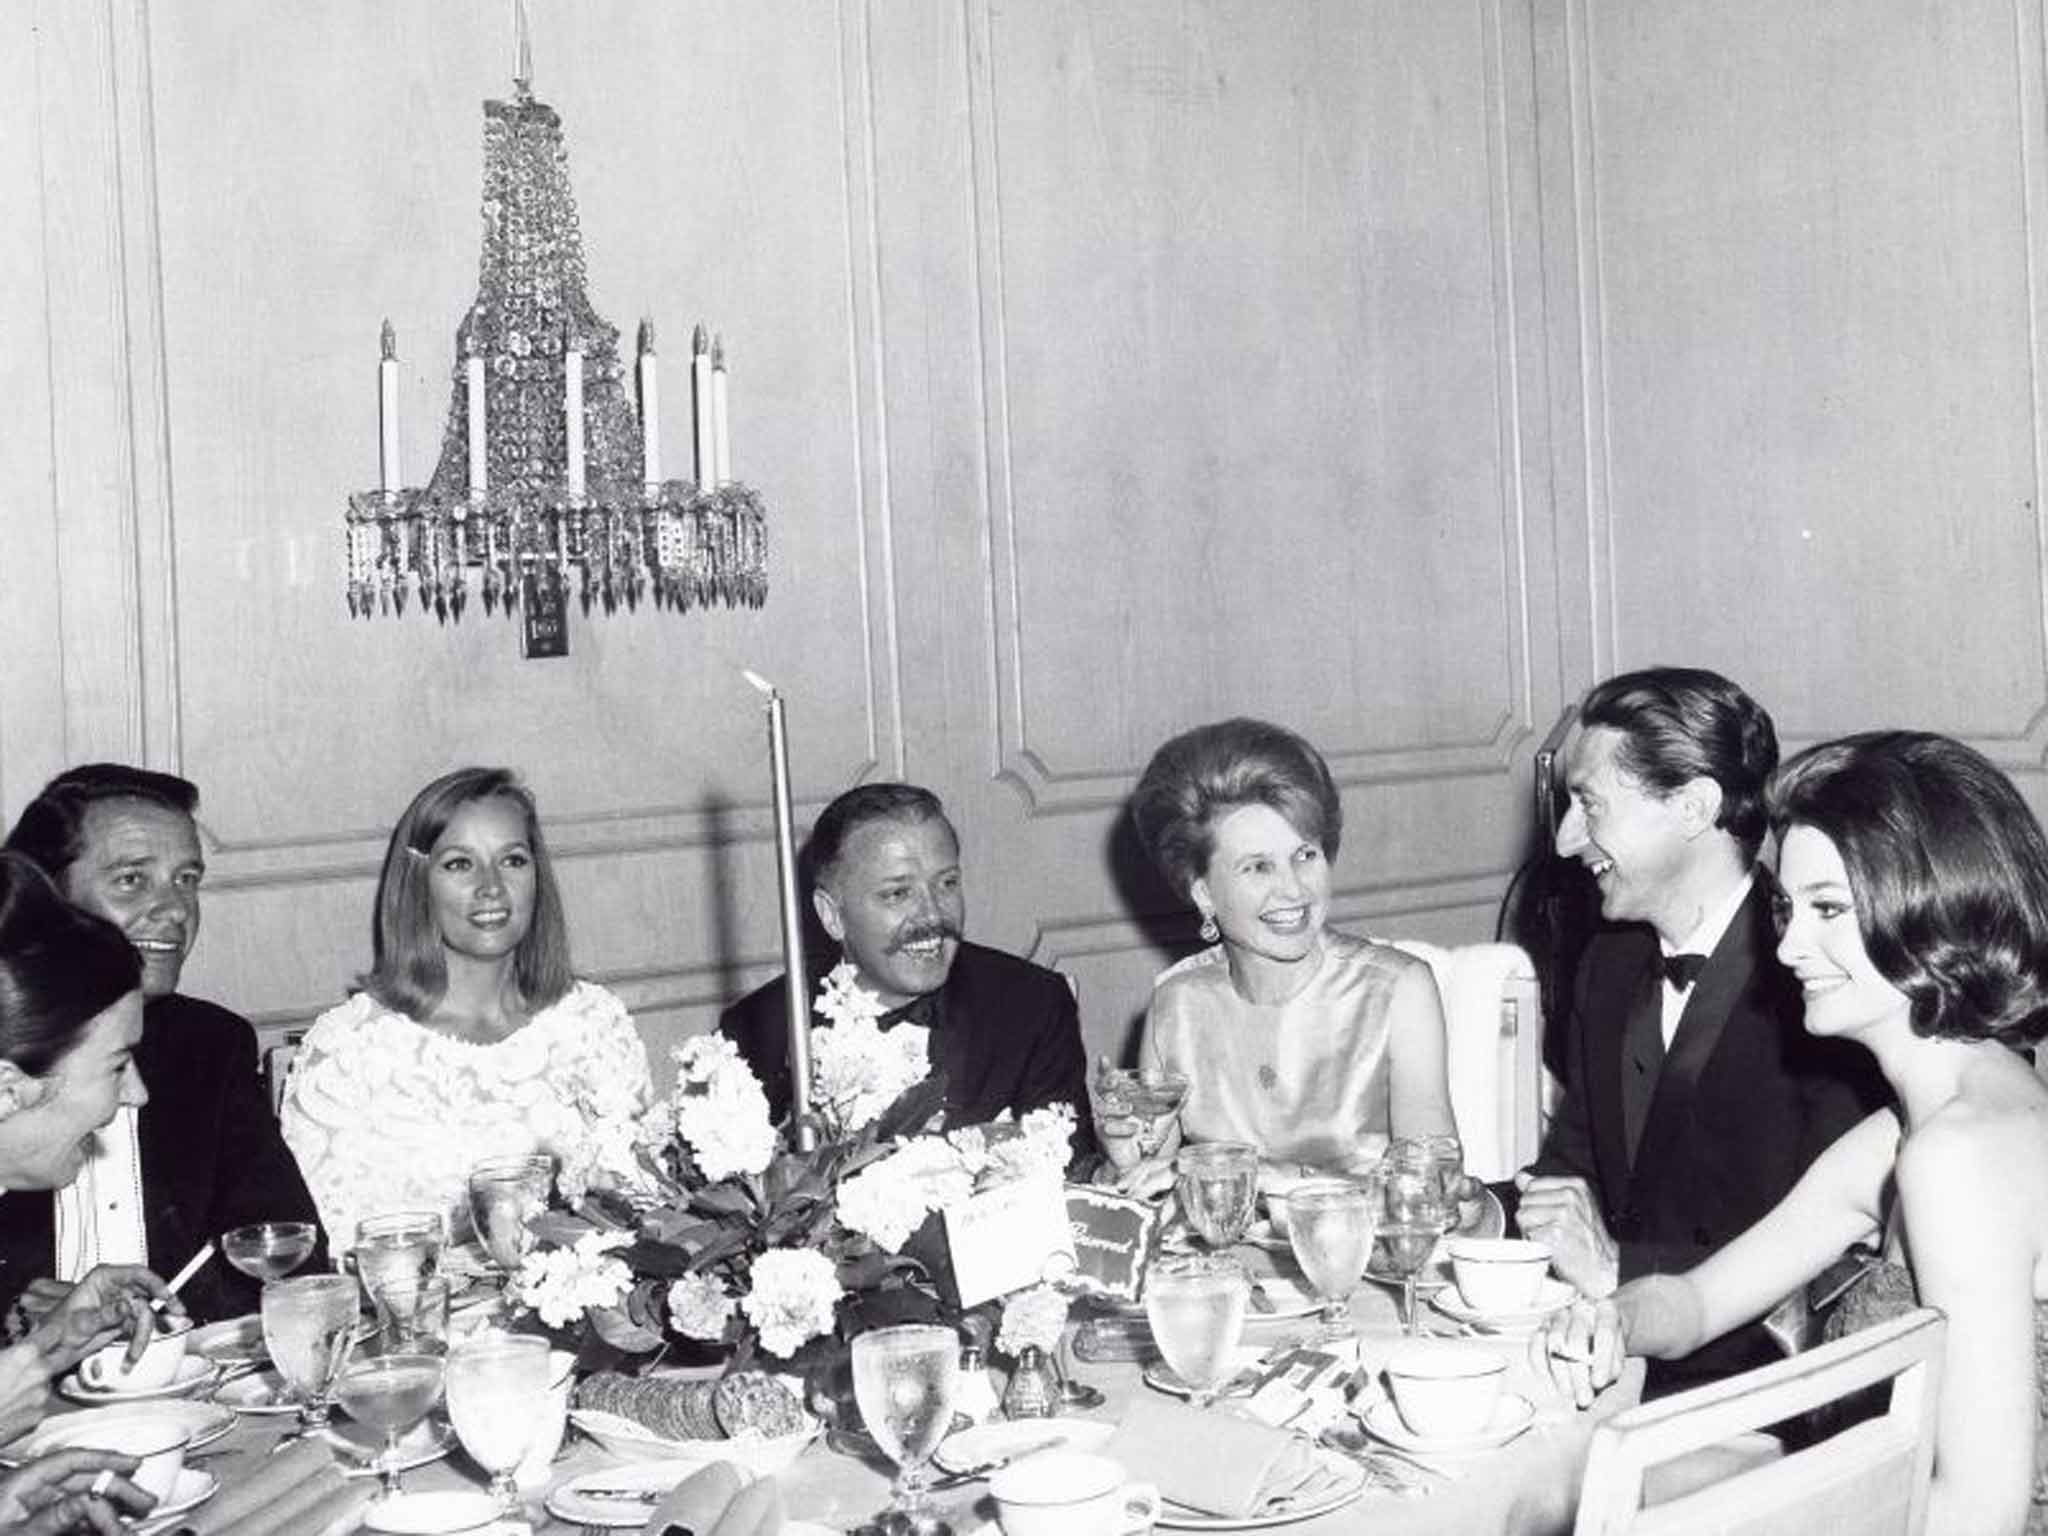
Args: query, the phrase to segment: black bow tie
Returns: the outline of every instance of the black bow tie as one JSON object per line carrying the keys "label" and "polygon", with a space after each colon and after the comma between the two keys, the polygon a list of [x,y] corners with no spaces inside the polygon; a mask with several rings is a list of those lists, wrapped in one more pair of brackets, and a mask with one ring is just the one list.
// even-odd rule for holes
{"label": "black bow tie", "polygon": [[877,1027],[882,1032],[887,1032],[899,1024],[908,1023],[929,1029],[933,1028],[936,1021],[938,994],[934,992],[914,999],[902,1007],[884,1013],[877,1019]]}
{"label": "black bow tie", "polygon": [[1664,980],[1681,991],[1688,989],[1696,982],[1707,961],[1707,955],[1695,953],[1677,953],[1660,956],[1660,969]]}

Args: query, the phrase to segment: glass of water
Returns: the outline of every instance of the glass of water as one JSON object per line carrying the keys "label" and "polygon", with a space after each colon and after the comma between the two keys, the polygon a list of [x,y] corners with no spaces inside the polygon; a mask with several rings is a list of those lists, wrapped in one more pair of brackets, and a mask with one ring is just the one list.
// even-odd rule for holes
{"label": "glass of water", "polygon": [[535,1240],[529,1226],[531,1219],[546,1209],[554,1175],[553,1160],[545,1155],[496,1158],[475,1165],[468,1174],[467,1188],[471,1216],[478,1241],[491,1261],[506,1274],[516,1270]]}
{"label": "glass of water", "polygon": [[477,1336],[451,1349],[445,1360],[445,1395],[450,1419],[464,1447],[473,1460],[491,1476],[491,1489],[506,1514],[516,1512],[520,1506],[514,1473],[546,1415],[546,1400],[550,1388],[549,1343],[544,1337],[493,1333]]}
{"label": "glass of water", "polygon": [[404,1211],[377,1215],[358,1221],[352,1255],[365,1297],[373,1301],[377,1289],[402,1281],[421,1281],[434,1277],[446,1233],[445,1220],[437,1211]]}
{"label": "glass of water", "polygon": [[262,1287],[260,1313],[264,1339],[274,1365],[298,1397],[301,1433],[325,1427],[329,1419],[333,1386],[354,1341],[360,1303],[357,1281],[346,1275],[325,1274],[272,1281]]}
{"label": "glass of water", "polygon": [[1234,1260],[1216,1255],[1183,1255],[1156,1260],[1147,1271],[1144,1288],[1146,1314],[1155,1341],[1166,1363],[1190,1389],[1190,1402],[1201,1408],[1213,1402],[1230,1371],[1243,1330],[1251,1286],[1245,1272]]}
{"label": "glass of water", "polygon": [[853,1338],[851,1350],[855,1397],[871,1437],[899,1468],[889,1506],[879,1521],[884,1531],[898,1536],[950,1536],[950,1527],[926,1509],[925,1465],[951,1426],[960,1350],[959,1334],[952,1328],[932,1325],[906,1325],[872,1330]]}
{"label": "glass of water", "polygon": [[1259,1164],[1258,1150],[1249,1144],[1234,1142],[1211,1142],[1183,1146],[1175,1156],[1176,1192],[1182,1214],[1197,1237],[1212,1250],[1223,1250],[1241,1241],[1250,1223],[1256,1202]]}
{"label": "glass of water", "polygon": [[1380,1196],[1375,1189],[1347,1181],[1333,1180],[1302,1184],[1286,1196],[1288,1234],[1294,1257],[1322,1303],[1320,1338],[1335,1339],[1349,1334],[1348,1305],[1371,1260],[1380,1210]]}

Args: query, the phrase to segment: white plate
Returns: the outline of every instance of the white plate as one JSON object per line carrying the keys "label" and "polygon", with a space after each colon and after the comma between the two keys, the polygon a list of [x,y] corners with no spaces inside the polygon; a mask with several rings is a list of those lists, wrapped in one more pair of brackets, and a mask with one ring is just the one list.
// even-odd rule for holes
{"label": "white plate", "polygon": [[[211,1402],[170,1399],[137,1404],[120,1410],[124,1417],[167,1421],[187,1430],[189,1452],[213,1443],[232,1431],[236,1416],[230,1411]],[[0,1450],[0,1463],[14,1466],[51,1448],[47,1442],[54,1433],[86,1421],[92,1415],[112,1409],[80,1409],[57,1414],[43,1420],[36,1429]]]}
{"label": "white plate", "polygon": [[202,1326],[193,1332],[188,1345],[189,1351],[224,1368],[269,1362],[269,1355],[263,1334],[260,1314],[247,1315]]}
{"label": "white plate", "polygon": [[[1177,1397],[1188,1397],[1193,1389],[1162,1359],[1147,1367],[1143,1374],[1144,1383],[1155,1390]],[[1260,1365],[1265,1357],[1265,1351],[1259,1347],[1241,1346],[1232,1353],[1230,1361],[1231,1371],[1225,1379],[1226,1387],[1231,1380]]]}
{"label": "white plate", "polygon": [[1273,1274],[1255,1276],[1265,1297],[1272,1305],[1271,1310],[1260,1309],[1256,1297],[1248,1304],[1245,1316],[1247,1323],[1293,1319],[1316,1313],[1322,1305],[1320,1298],[1302,1281],[1286,1275]]}
{"label": "white plate", "polygon": [[365,1507],[363,1529],[389,1536],[440,1536],[444,1533],[468,1531],[492,1524],[501,1516],[497,1499],[481,1490],[440,1490],[420,1492],[403,1492],[393,1497],[379,1499]]}
{"label": "white plate", "polygon": [[1367,1483],[1366,1467],[1335,1451],[1316,1446],[1315,1454],[1324,1462],[1334,1481],[1323,1494],[1282,1509],[1240,1517],[1223,1516],[1194,1510],[1164,1500],[1155,1527],[1197,1531],[1239,1531],[1275,1527],[1308,1519],[1348,1505],[1359,1497]]}
{"label": "white plate", "polygon": [[1530,1427],[1536,1412],[1528,1399],[1513,1393],[1503,1393],[1488,1426],[1473,1434],[1458,1436],[1420,1436],[1408,1429],[1389,1398],[1377,1398],[1363,1411],[1363,1422],[1368,1432],[1398,1449],[1418,1455],[1434,1457],[1458,1457],[1485,1451],[1510,1441]]}
{"label": "white plate", "polygon": [[279,1373],[273,1370],[265,1370],[225,1382],[211,1394],[214,1401],[239,1413],[254,1415],[296,1413],[298,1406]]}
{"label": "white plate", "polygon": [[1499,1312],[1487,1312],[1471,1307],[1454,1284],[1439,1291],[1432,1297],[1431,1304],[1445,1315],[1484,1331],[1507,1334],[1530,1333],[1557,1311],[1570,1304],[1578,1293],[1570,1284],[1547,1276],[1539,1293],[1537,1304],[1532,1307]]}
{"label": "white plate", "polygon": [[[645,1524],[660,1498],[704,1464],[698,1461],[672,1460],[626,1465],[583,1474],[557,1487],[546,1499],[547,1511],[563,1521],[580,1522],[587,1527],[637,1529]],[[789,1521],[781,1527],[784,1536],[833,1536],[826,1528],[808,1521]],[[643,1500],[629,1497],[593,1498],[586,1496],[586,1489],[633,1490],[648,1494]]]}
{"label": "white plate", "polygon": [[944,1472],[957,1473],[1053,1440],[1059,1447],[1094,1451],[1115,1431],[1115,1423],[1069,1417],[1012,1421],[997,1420],[954,1433],[941,1443],[932,1460]]}
{"label": "white plate", "polygon": [[95,1388],[83,1382],[74,1371],[66,1375],[59,1384],[59,1391],[72,1401],[88,1405],[104,1405],[140,1402],[187,1395],[216,1380],[220,1372],[212,1362],[187,1356],[180,1363],[177,1376],[169,1383],[153,1388]]}
{"label": "white plate", "polygon": [[806,1428],[777,1438],[752,1435],[716,1440],[672,1440],[660,1436],[632,1420],[597,1410],[577,1408],[569,1411],[570,1422],[616,1456],[635,1461],[666,1460],[696,1465],[719,1460],[733,1461],[759,1476],[782,1472],[817,1435],[823,1425],[808,1413]]}
{"label": "white plate", "polygon": [[[320,1434],[320,1438],[344,1451],[347,1476],[368,1475],[375,1471],[374,1460],[383,1450],[383,1433],[346,1418],[332,1422]],[[396,1470],[401,1472],[445,1458],[454,1447],[456,1436],[450,1424],[436,1416],[428,1416],[400,1438]]]}
{"label": "white plate", "polygon": [[139,1534],[162,1528],[163,1522],[189,1511],[214,1496],[220,1486],[218,1478],[208,1470],[190,1467],[181,1469],[168,1496],[135,1526]]}

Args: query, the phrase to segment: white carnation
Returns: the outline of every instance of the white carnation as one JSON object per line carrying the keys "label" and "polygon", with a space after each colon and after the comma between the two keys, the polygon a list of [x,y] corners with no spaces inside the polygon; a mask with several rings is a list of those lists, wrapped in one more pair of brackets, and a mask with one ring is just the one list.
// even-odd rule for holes
{"label": "white carnation", "polygon": [[831,1332],[837,1302],[844,1295],[831,1260],[813,1248],[772,1249],[753,1260],[750,1292],[740,1305],[758,1332],[762,1348],[772,1355],[789,1356],[811,1339]]}
{"label": "white carnation", "polygon": [[666,1299],[670,1325],[677,1334],[693,1339],[715,1341],[722,1338],[735,1304],[718,1279],[710,1274],[692,1274],[675,1281],[669,1288]]}
{"label": "white carnation", "polygon": [[1050,1352],[1058,1343],[1069,1309],[1069,1297],[1050,1286],[1041,1285],[1011,1294],[1005,1301],[997,1344],[998,1349],[1013,1357],[1031,1345]]}
{"label": "white carnation", "polygon": [[632,1274],[626,1263],[611,1252],[632,1242],[631,1232],[601,1230],[585,1233],[572,1247],[535,1250],[525,1256],[514,1280],[520,1302],[536,1310],[550,1327],[565,1327],[580,1320],[590,1309],[618,1304],[632,1288]]}
{"label": "white carnation", "polygon": [[736,1175],[757,1175],[767,1168],[777,1147],[765,1093],[733,1043],[721,1035],[709,1034],[690,1038],[672,1053],[679,1073],[673,1100],[675,1130],[689,1145],[705,1177],[713,1182]]}

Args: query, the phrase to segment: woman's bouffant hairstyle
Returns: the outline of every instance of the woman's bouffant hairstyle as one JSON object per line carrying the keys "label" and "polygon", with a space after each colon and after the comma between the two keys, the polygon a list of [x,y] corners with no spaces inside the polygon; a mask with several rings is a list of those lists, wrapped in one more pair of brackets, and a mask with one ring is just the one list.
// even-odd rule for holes
{"label": "woman's bouffant hairstyle", "polygon": [[1277,725],[1241,717],[1195,728],[1166,742],[1153,756],[1132,795],[1131,812],[1140,841],[1169,883],[1183,896],[1206,870],[1213,852],[1215,823],[1232,810],[1261,803],[1279,813],[1298,834],[1318,844],[1328,859],[1337,856],[1343,816],[1336,787],[1322,756],[1302,737]]}
{"label": "woman's bouffant hairstyle", "polygon": [[44,1077],[81,1041],[90,1022],[141,985],[140,958],[123,933],[111,923],[68,903],[39,866],[25,855],[0,852],[0,1056],[31,1077]]}
{"label": "woman's bouffant hairstyle", "polygon": [[2048,838],[2006,775],[1973,749],[1943,735],[1878,731],[1820,744],[1789,760],[1770,789],[1771,825],[1781,838],[1791,826],[1808,826],[1828,837],[1843,860],[1864,945],[1876,969],[1909,999],[1911,1028],[1922,1036],[2028,1043],[2048,1034]]}
{"label": "woman's bouffant hairstyle", "polygon": [[418,793],[393,829],[380,876],[374,923],[373,969],[358,984],[385,1005],[423,1022],[446,995],[447,967],[441,936],[432,911],[429,883],[433,849],[457,814],[466,806],[491,799],[509,800],[521,809],[535,873],[534,907],[529,928],[514,952],[515,973],[524,1003],[533,1010],[546,1009],[567,993],[573,983],[566,921],[534,798],[510,769],[466,767],[437,778]]}
{"label": "woman's bouffant hairstyle", "polygon": [[1581,728],[1611,727],[1623,738],[1616,751],[1617,767],[1659,797],[1669,796],[1693,778],[1706,777],[1717,782],[1723,794],[1716,825],[1727,830],[1753,860],[1766,830],[1765,791],[1778,759],[1778,745],[1771,717],[1738,686],[1719,674],[1703,669],[1658,667],[1616,676],[1592,688],[1579,707]]}

